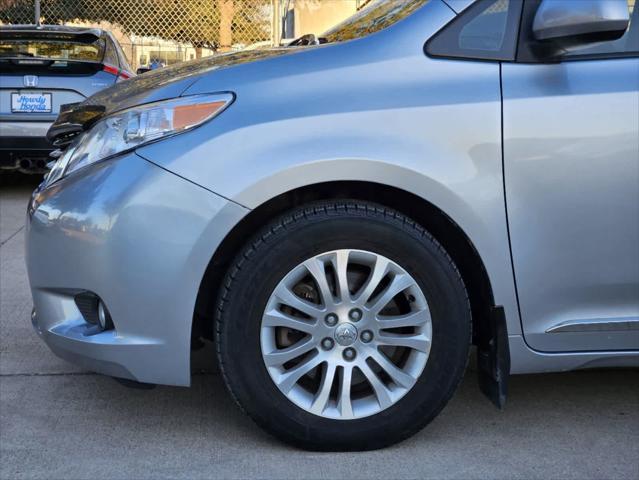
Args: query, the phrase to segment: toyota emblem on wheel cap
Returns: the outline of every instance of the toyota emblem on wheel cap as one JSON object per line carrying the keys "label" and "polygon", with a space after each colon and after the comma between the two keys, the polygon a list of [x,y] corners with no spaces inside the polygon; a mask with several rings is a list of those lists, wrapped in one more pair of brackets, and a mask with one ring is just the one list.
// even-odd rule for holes
{"label": "toyota emblem on wheel cap", "polygon": [[348,346],[353,344],[357,338],[357,330],[351,323],[345,323],[338,326],[335,331],[335,338],[338,343],[343,346]]}

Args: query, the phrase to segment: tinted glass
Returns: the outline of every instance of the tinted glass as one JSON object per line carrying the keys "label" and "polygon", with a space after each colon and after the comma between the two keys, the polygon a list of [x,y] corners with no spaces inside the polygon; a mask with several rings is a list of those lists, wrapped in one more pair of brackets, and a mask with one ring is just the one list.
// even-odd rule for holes
{"label": "tinted glass", "polygon": [[479,0],[459,17],[437,34],[428,42],[426,50],[429,55],[460,58],[510,61],[514,59],[517,32],[522,3],[520,0]]}
{"label": "tinted glass", "polygon": [[508,8],[509,0],[497,0],[466,24],[462,28],[458,38],[458,48],[463,49],[490,51],[494,52],[502,50],[505,35],[508,17]]}
{"label": "tinted glass", "polygon": [[105,48],[103,60],[104,63],[115,67],[120,67],[117,53],[115,47],[110,40],[105,40]]}
{"label": "tinted glass", "polygon": [[43,58],[51,60],[70,60],[93,61],[98,62],[102,60],[104,47],[104,43],[101,39],[91,43],[84,43],[68,41],[56,41],[41,39],[14,39],[8,38],[6,39],[0,39],[0,57],[28,57]]}

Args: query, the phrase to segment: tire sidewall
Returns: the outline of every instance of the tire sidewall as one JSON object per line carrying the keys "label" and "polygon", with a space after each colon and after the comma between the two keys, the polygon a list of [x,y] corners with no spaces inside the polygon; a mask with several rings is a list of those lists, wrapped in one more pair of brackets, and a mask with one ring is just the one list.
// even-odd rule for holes
{"label": "tire sidewall", "polygon": [[[468,302],[463,283],[453,263],[440,245],[418,226],[402,217],[375,210],[334,212],[329,209],[329,214],[306,215],[288,223],[283,219],[257,237],[239,257],[236,268],[228,278],[218,322],[218,346],[226,380],[239,403],[256,422],[281,438],[307,448],[324,449],[328,441],[338,449],[372,449],[404,438],[425,424],[439,412],[458,383],[466,363],[470,338],[470,323]],[[359,249],[382,255],[397,263],[413,277],[426,297],[432,320],[432,344],[425,368],[413,388],[392,406],[372,416],[351,420],[327,419],[303,410],[287,398],[272,381],[262,358],[260,339],[262,315],[272,292],[285,275],[302,262],[316,255],[338,249]]]}

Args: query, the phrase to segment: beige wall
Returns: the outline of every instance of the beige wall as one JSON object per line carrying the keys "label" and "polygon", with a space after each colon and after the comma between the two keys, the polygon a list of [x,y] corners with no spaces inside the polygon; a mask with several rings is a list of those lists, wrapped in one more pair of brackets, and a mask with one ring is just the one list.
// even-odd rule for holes
{"label": "beige wall", "polygon": [[358,2],[355,0],[295,0],[293,3],[294,7],[295,37],[309,33],[320,34],[352,15],[357,11],[357,6]]}

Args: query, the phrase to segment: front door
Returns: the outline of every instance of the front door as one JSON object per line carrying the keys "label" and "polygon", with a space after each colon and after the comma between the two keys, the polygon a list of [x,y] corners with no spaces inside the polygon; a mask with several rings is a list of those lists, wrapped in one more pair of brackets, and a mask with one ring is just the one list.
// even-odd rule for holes
{"label": "front door", "polygon": [[559,63],[506,63],[502,65],[504,154],[504,173],[513,262],[525,339],[532,348],[544,351],[574,351],[639,349],[639,57],[639,3],[629,0],[629,8],[634,9],[630,28],[620,40],[601,43],[573,52]]}

